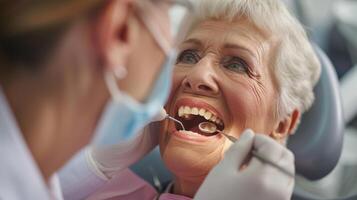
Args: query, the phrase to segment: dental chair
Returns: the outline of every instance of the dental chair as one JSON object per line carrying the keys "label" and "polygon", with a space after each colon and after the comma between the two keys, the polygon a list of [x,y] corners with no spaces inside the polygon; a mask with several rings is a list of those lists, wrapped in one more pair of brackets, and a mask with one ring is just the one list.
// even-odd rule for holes
{"label": "dental chair", "polygon": [[[309,181],[315,181],[323,178],[329,174],[334,168],[339,160],[341,153],[343,142],[343,134],[345,123],[343,115],[338,82],[337,75],[329,59],[321,49],[315,46],[315,51],[316,51],[322,66],[321,76],[319,81],[314,89],[315,97],[314,103],[309,111],[303,114],[300,125],[296,133],[288,139],[288,148],[294,152],[295,160],[296,173]],[[292,200],[303,200],[320,199],[319,197],[309,193],[309,192],[296,187],[293,196]]]}
{"label": "dental chair", "polygon": [[[302,116],[301,122],[296,134],[290,137],[288,143],[288,148],[294,152],[295,156],[296,173],[310,180],[317,180],[322,178],[328,174],[336,165],[339,159],[341,153],[343,138],[344,120],[343,120],[337,76],[331,63],[326,55],[316,46],[316,51],[322,65],[322,71],[320,80],[314,90],[316,98],[312,108]],[[172,180],[172,175],[165,167],[161,159],[158,147],[143,159],[131,167],[134,172],[158,189],[160,191],[166,183]],[[304,194],[300,192],[299,194],[294,194],[294,199],[303,199]]]}
{"label": "dental chair", "polygon": [[301,175],[310,180],[317,180],[322,178],[328,174],[336,165],[341,154],[343,139],[344,122],[342,112],[342,108],[339,90],[339,85],[336,73],[328,57],[318,47],[314,47],[318,56],[322,66],[321,76],[319,81],[314,89],[315,99],[314,103],[309,111],[303,114],[300,126],[295,134],[289,138],[288,144],[288,148],[294,152],[295,160],[296,172]]}

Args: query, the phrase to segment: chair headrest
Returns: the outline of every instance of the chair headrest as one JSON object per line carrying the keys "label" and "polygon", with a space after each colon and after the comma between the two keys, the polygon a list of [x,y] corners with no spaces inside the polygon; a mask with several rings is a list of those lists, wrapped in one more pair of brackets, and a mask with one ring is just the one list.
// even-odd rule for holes
{"label": "chair headrest", "polygon": [[308,179],[313,180],[321,179],[329,173],[336,165],[340,157],[342,148],[344,123],[339,89],[339,85],[336,73],[330,61],[323,51],[317,47],[314,47],[322,66],[321,76],[319,81],[314,89],[315,96],[315,100],[310,110],[304,114],[303,114],[301,122],[296,134],[290,137],[288,143],[288,148],[294,152],[295,160],[296,172]]}

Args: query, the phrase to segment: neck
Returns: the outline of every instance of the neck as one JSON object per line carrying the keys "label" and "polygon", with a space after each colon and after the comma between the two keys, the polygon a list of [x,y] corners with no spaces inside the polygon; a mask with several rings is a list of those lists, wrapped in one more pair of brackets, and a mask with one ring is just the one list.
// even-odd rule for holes
{"label": "neck", "polygon": [[191,180],[193,179],[176,178],[174,184],[174,194],[176,194],[193,198],[203,181],[205,179],[199,178],[201,179],[197,179]]}
{"label": "neck", "polygon": [[103,75],[103,69],[99,65],[93,45],[92,39],[87,22],[80,20],[72,24],[61,38],[59,42],[43,60],[37,70],[28,69],[24,66],[26,70],[13,70],[17,67],[9,67],[4,69],[11,69],[11,73],[0,74],[0,82],[16,120],[29,149],[43,176],[46,181],[74,155],[78,151],[90,142],[93,133],[98,120],[109,97],[109,94],[105,86]]}
{"label": "neck", "polygon": [[[27,145],[45,180],[48,181],[52,174],[65,164],[72,156],[89,142],[98,119],[106,101],[107,95],[102,93],[106,91],[104,84],[92,84],[88,89],[80,90],[75,77],[79,77],[84,74],[68,75],[70,74],[46,73],[36,75],[30,74],[18,74],[12,78],[12,82],[1,82],[6,97]],[[100,83],[100,81],[94,81],[93,82]]]}

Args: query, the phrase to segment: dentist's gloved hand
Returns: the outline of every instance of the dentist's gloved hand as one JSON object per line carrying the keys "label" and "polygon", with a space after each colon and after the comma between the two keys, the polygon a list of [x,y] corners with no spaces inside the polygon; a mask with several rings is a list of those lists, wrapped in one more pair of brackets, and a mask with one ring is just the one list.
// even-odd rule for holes
{"label": "dentist's gloved hand", "polygon": [[[211,170],[195,196],[194,200],[215,200],[219,199],[232,200],[287,200],[291,198],[294,185],[294,179],[288,176],[274,167],[262,162],[253,156],[247,164],[246,162],[250,152],[253,148],[260,155],[289,171],[294,173],[294,157],[291,151],[267,136],[260,134],[255,134],[250,130],[246,130],[237,142],[231,146],[229,150],[225,154],[224,159]],[[247,165],[241,169],[242,164]]]}
{"label": "dentist's gloved hand", "polygon": [[124,141],[114,145],[108,146],[93,146],[89,148],[86,153],[86,157],[91,169],[96,173],[96,175],[104,179],[110,179],[117,173],[133,164],[142,158],[157,146],[158,142],[159,132],[159,122],[165,118],[166,114],[165,110],[161,110],[163,111],[160,113],[133,139],[128,141]]}

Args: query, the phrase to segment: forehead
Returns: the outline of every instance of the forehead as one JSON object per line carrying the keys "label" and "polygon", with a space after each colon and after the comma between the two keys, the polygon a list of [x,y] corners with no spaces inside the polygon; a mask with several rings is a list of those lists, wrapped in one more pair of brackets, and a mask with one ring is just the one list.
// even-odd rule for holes
{"label": "forehead", "polygon": [[237,45],[242,46],[252,51],[256,51],[257,49],[261,49],[266,48],[267,45],[271,46],[275,43],[273,39],[272,35],[259,29],[251,22],[245,18],[241,18],[235,20],[231,22],[223,20],[206,20],[199,23],[195,26],[187,36],[185,41],[190,43],[194,43],[197,45],[201,45],[206,47],[210,47],[223,48],[224,46]]}

